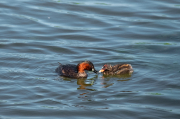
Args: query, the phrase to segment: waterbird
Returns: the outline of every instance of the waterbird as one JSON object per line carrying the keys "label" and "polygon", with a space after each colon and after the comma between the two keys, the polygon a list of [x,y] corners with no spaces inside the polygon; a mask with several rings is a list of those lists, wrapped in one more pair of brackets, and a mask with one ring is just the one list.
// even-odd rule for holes
{"label": "waterbird", "polygon": [[76,65],[72,64],[68,64],[62,65],[64,64],[59,63],[59,65],[56,69],[55,71],[61,76],[72,78],[87,78],[88,76],[88,75],[85,71],[85,70],[92,71],[95,73],[99,72],[97,71],[96,71],[92,62],[88,61],[84,61],[80,62],[80,63]]}
{"label": "waterbird", "polygon": [[133,69],[131,65],[129,64],[117,64],[113,66],[114,65],[108,64],[104,64],[102,68],[99,72],[104,74],[107,75],[117,75],[128,74],[132,74],[133,73]]}

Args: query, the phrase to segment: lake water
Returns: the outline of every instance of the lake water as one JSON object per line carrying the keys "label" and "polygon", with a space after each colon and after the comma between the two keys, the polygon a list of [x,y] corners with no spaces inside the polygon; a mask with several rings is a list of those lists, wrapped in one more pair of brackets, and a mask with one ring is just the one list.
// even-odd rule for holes
{"label": "lake water", "polygon": [[[24,119],[28,118],[43,119],[55,118],[78,119],[113,119],[117,118],[126,119],[180,119],[180,58],[179,54],[180,50],[180,0],[103,0],[99,1],[79,0],[78,1],[64,0],[0,0],[0,7],[0,73],[0,119]],[[59,77],[55,70],[58,66],[58,62],[65,64],[77,64],[83,60],[88,60],[94,63],[96,70],[100,70],[105,63],[115,64],[122,63],[130,63],[134,69],[134,73],[130,76],[105,76],[88,72],[88,79],[75,79]]]}

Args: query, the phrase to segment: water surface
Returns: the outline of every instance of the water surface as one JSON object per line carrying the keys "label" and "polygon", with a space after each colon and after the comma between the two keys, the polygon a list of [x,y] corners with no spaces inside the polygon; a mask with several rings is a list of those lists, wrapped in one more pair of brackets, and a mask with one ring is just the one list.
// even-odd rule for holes
{"label": "water surface", "polygon": [[[180,98],[179,94],[180,88],[180,82],[179,78],[180,74],[180,59],[179,55],[180,47],[179,40],[180,42],[180,2],[177,0],[153,0],[149,1],[131,0],[95,1],[81,0],[77,1],[63,0],[20,0],[14,1],[12,0],[0,1],[0,28],[0,62],[1,66],[0,71],[0,118],[5,119],[44,118],[42,119],[57,118],[63,118],[76,119],[85,118],[89,119],[95,118],[102,119],[106,118],[143,119],[150,119],[154,118],[163,119],[178,119],[180,116]],[[88,79],[75,79],[60,77],[54,72],[60,61],[63,64],[75,64],[85,60],[89,60],[94,63],[96,70],[100,70],[104,63],[116,64],[119,63],[130,63],[134,69],[134,73],[130,76],[105,76],[88,72]]]}

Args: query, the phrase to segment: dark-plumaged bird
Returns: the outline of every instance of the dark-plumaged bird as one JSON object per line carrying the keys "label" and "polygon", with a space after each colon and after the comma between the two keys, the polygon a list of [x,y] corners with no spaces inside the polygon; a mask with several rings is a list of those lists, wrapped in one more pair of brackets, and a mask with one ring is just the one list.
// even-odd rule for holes
{"label": "dark-plumaged bird", "polygon": [[71,78],[87,78],[88,75],[85,71],[85,70],[92,71],[95,73],[97,73],[97,72],[94,67],[93,63],[89,61],[83,61],[76,65],[70,64],[63,65],[60,63],[59,62],[59,66],[60,67],[56,68],[56,72],[61,76],[63,76]]}

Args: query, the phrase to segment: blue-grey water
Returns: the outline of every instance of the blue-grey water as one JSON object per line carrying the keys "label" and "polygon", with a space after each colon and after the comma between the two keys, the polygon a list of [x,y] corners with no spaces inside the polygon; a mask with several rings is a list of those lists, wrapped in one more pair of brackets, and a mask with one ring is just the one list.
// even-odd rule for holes
{"label": "blue-grey water", "polygon": [[[80,0],[76,1],[70,0],[1,0],[0,3],[0,119],[33,119],[57,119],[61,118],[72,119],[113,119],[117,118],[126,119],[180,119],[180,26],[180,0],[174,0],[98,0],[91,1],[87,0]],[[115,64],[122,63],[130,63],[134,69],[134,73],[130,76],[105,76],[88,72],[88,79],[76,79],[60,77],[55,71],[59,61],[63,64],[77,64],[83,60],[88,60],[94,63],[96,69],[100,70],[105,63]]]}

